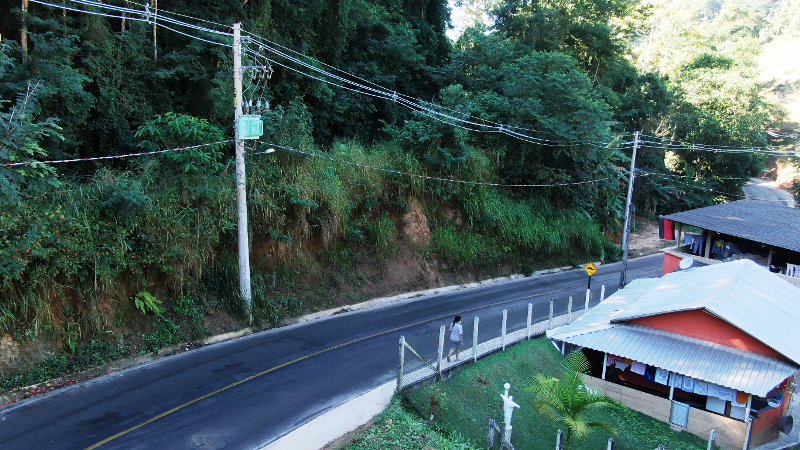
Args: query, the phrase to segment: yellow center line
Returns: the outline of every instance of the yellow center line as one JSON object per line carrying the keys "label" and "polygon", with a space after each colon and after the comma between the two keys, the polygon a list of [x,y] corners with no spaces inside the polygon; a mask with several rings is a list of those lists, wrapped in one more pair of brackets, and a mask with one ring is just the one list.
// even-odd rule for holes
{"label": "yellow center line", "polygon": [[[305,355],[270,368],[223,387],[170,409],[147,420],[111,436],[85,449],[92,450],[120,437],[147,425],[155,421],[193,404],[234,387],[294,363],[349,345],[362,341],[408,328],[428,322],[437,320],[454,315],[491,307],[526,299],[574,289],[578,286],[569,287],[507,300],[454,312],[408,324],[360,338],[343,343]],[[643,273],[655,272],[662,269],[658,269]]]}

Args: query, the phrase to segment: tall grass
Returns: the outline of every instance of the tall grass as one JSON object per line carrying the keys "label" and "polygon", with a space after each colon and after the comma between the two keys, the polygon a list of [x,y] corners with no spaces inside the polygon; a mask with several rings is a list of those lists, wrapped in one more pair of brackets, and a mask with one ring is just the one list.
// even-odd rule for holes
{"label": "tall grass", "polygon": [[540,198],[524,199],[514,199],[495,190],[480,189],[464,203],[463,206],[475,231],[481,234],[494,236],[501,245],[508,247],[521,254],[533,254],[545,256],[561,257],[576,253],[596,256],[600,254],[606,240],[597,225],[586,212],[576,209],[567,209],[557,210],[545,199]]}
{"label": "tall grass", "polygon": [[[91,179],[60,184],[48,192],[35,192],[17,209],[0,209],[0,242],[5,242],[0,261],[0,331],[34,336],[45,330],[64,334],[60,307],[68,304],[81,314],[69,322],[79,324],[78,334],[86,339],[100,336],[121,310],[133,310],[133,294],[145,290],[163,299],[199,295],[240,317],[245,316],[238,293],[238,269],[233,249],[236,238],[236,195],[231,162],[218,169],[181,174],[169,170],[156,158],[146,158],[124,172],[101,168]],[[257,273],[265,267],[287,265],[302,271],[305,262],[317,258],[311,244],[322,235],[323,250],[337,252],[351,262],[364,257],[383,263],[397,250],[398,227],[410,199],[420,199],[427,209],[437,253],[454,267],[481,266],[518,258],[599,255],[605,241],[595,223],[581,210],[555,210],[546,200],[518,199],[497,190],[422,178],[428,168],[400,146],[389,143],[367,146],[352,142],[336,142],[327,153],[314,148],[310,138],[296,139],[296,148],[318,155],[311,156],[285,150],[272,154],[250,156],[248,163],[249,228],[253,244],[276,243],[281,247],[276,260],[254,264],[253,293],[258,321],[275,324],[305,307],[285,293],[279,299],[271,289],[271,280]],[[468,160],[455,166],[449,177],[471,180],[493,180],[497,162],[472,148]],[[458,226],[437,215],[450,199],[465,213],[466,223]],[[335,267],[352,267],[347,260]]]}

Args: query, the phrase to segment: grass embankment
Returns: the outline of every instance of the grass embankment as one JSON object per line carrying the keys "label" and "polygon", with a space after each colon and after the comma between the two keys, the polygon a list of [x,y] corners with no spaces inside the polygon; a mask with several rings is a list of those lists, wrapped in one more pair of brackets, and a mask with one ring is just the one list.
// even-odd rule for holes
{"label": "grass embankment", "polygon": [[[464,436],[466,442],[477,448],[486,448],[488,420],[493,417],[499,424],[503,420],[501,395],[505,382],[512,384],[511,394],[521,407],[514,412],[512,444],[519,450],[548,450],[554,448],[557,431],[564,426],[547,419],[533,405],[535,396],[522,388],[533,373],[540,372],[553,376],[560,376],[562,356],[547,339],[537,339],[508,348],[505,352],[490,356],[454,375],[450,380],[420,389],[411,394],[413,401],[424,410],[426,415],[433,415],[435,425],[447,435]],[[615,448],[619,450],[637,450],[656,449],[660,443],[670,450],[704,450],[708,444],[693,435],[673,432],[668,425],[625,407],[596,413],[594,419],[608,422],[617,426],[619,434]],[[581,449],[595,449],[606,448],[609,435],[601,430],[594,430],[589,438],[574,448]],[[372,447],[363,445],[346,447],[351,450],[377,448],[427,448],[423,447],[394,446]],[[369,433],[380,433],[380,419]]]}
{"label": "grass embankment", "polygon": [[405,449],[470,450],[477,449],[468,444],[457,434],[447,436],[435,430],[427,423],[420,419],[415,414],[405,410],[396,397],[390,405],[376,420],[364,435],[352,441],[340,450],[382,450]]}

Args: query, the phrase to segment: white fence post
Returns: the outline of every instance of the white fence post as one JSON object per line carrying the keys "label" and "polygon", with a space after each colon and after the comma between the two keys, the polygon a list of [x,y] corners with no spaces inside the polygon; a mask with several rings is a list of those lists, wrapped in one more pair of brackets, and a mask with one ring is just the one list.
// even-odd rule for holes
{"label": "white fence post", "polygon": [[562,450],[563,446],[563,431],[559,428],[557,435],[556,450]]}
{"label": "white fence post", "polygon": [[601,302],[604,301],[605,297],[605,285],[601,285],[601,290],[600,297],[599,301]]}
{"label": "white fence post", "polygon": [[716,430],[711,429],[709,439],[707,450],[714,450],[715,446],[715,438]]}
{"label": "white fence post", "polygon": [[591,294],[591,290],[589,289],[587,289],[586,293],[585,304],[585,308],[584,313],[588,312],[588,311],[590,304]]}
{"label": "white fence post", "polygon": [[507,311],[505,308],[503,311],[502,327],[501,334],[501,339],[502,349],[504,352],[505,348],[506,335],[507,317]]}
{"label": "white fence post", "polygon": [[441,325],[440,328],[439,338],[438,353],[438,360],[437,367],[438,377],[441,378],[444,347],[445,325]]}
{"label": "white fence post", "polygon": [[397,386],[397,392],[402,388],[402,382],[404,367],[404,358],[405,340],[404,336],[401,336],[399,342],[399,361],[398,365]]}
{"label": "white fence post", "polygon": [[753,422],[753,419],[750,417],[746,417],[747,428],[746,430],[745,437],[745,441],[743,447],[744,450],[748,450],[750,447],[751,434]]}
{"label": "white fence post", "polygon": [[473,361],[476,362],[478,354],[478,339],[479,321],[479,317],[475,316],[474,320],[473,333]]}
{"label": "white fence post", "polygon": [[532,310],[533,306],[532,303],[528,303],[527,328],[527,338],[529,341],[531,337],[532,317]]}
{"label": "white fence post", "polygon": [[568,306],[568,323],[571,323],[572,321],[572,315],[573,299],[573,295],[571,294],[569,295]]}
{"label": "white fence post", "polygon": [[551,298],[549,308],[549,313],[548,330],[552,329],[552,325],[554,310],[554,298]]}

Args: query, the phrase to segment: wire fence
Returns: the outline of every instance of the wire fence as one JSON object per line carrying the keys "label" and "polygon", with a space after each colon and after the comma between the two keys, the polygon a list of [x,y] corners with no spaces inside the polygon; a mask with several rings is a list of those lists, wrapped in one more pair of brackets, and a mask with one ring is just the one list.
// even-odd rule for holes
{"label": "wire fence", "polygon": [[482,357],[524,340],[544,334],[547,330],[568,324],[580,317],[587,310],[615,292],[616,288],[601,286],[590,289],[580,297],[566,294],[546,300],[509,304],[505,309],[483,310],[474,315],[462,317],[463,339],[459,352],[448,357],[451,347],[449,323],[440,323],[413,334],[400,337],[397,382],[397,391],[434,379],[441,379],[443,375],[465,362],[474,361]]}

